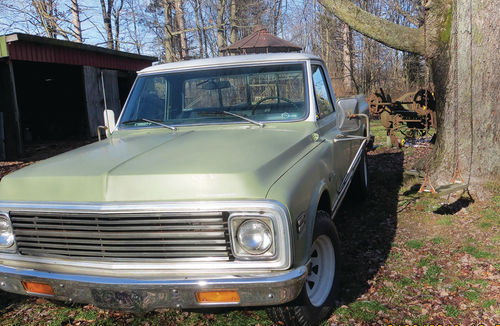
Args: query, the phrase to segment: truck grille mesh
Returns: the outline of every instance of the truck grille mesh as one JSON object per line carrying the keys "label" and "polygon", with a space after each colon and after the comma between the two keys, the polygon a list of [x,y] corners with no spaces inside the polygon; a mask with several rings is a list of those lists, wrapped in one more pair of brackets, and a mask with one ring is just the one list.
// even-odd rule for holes
{"label": "truck grille mesh", "polygon": [[88,214],[11,212],[10,215],[19,252],[23,255],[35,256],[114,261],[156,261],[160,260],[185,261],[226,261],[231,259],[227,222],[228,214],[220,212],[197,214],[150,213],[146,214],[129,213],[125,214]]}

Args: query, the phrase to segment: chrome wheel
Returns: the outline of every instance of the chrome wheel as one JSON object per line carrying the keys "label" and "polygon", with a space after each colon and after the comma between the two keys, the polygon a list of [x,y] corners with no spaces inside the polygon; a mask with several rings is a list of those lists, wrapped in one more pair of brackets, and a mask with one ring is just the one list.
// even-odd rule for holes
{"label": "chrome wheel", "polygon": [[309,300],[313,306],[318,307],[323,304],[330,294],[334,280],[335,274],[335,251],[330,238],[326,235],[320,235],[314,242],[312,245],[309,269],[309,274],[306,280],[306,290]]}

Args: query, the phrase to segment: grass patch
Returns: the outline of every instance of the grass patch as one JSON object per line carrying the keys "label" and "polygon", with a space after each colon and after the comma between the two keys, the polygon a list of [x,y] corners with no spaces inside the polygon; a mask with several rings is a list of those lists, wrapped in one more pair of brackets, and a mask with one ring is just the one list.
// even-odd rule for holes
{"label": "grass patch", "polygon": [[482,251],[476,247],[471,245],[467,245],[469,246],[465,246],[463,249],[464,252],[469,254],[474,257],[479,259],[482,258],[492,258],[494,255],[488,252],[484,251]]}
{"label": "grass patch", "polygon": [[378,293],[382,296],[386,298],[393,298],[397,297],[397,291],[394,289],[390,287],[386,286],[382,286],[378,291]]}
{"label": "grass patch", "polygon": [[484,301],[481,305],[482,308],[491,308],[489,307],[494,306],[498,303],[495,300],[491,299]]}
{"label": "grass patch", "polygon": [[461,311],[456,307],[452,305],[445,305],[444,308],[446,316],[451,317],[458,317],[461,313]]}
{"label": "grass patch", "polygon": [[435,257],[431,255],[430,255],[426,257],[421,259],[418,263],[418,267],[420,267],[429,266],[432,261],[433,261]]}
{"label": "grass patch", "polygon": [[428,324],[429,320],[429,319],[428,315],[418,315],[417,317],[407,318],[404,319],[409,319],[411,320],[413,325],[424,325]]}
{"label": "grass patch", "polygon": [[487,220],[500,222],[500,218],[495,210],[491,208],[490,208],[483,210],[481,214],[483,218],[487,219]]}
{"label": "grass patch", "polygon": [[409,248],[414,249],[419,249],[423,247],[424,243],[422,241],[418,240],[409,240],[406,242],[406,246]]}
{"label": "grass patch", "polygon": [[98,311],[96,310],[81,310],[75,317],[76,320],[91,321],[93,321],[97,319],[98,317]]}
{"label": "grass patch", "polygon": [[403,277],[398,281],[395,283],[397,284],[404,288],[407,287],[414,285],[414,281],[411,278],[407,277]]}
{"label": "grass patch", "polygon": [[464,293],[464,297],[465,297],[469,300],[473,302],[477,302],[479,300],[481,296],[480,292],[476,289],[470,289]]}
{"label": "grass patch", "polygon": [[70,319],[68,316],[68,315],[71,310],[72,309],[62,309],[58,311],[57,311],[53,317],[53,319],[46,324],[49,326],[57,326],[62,325],[71,320]]}
{"label": "grass patch", "polygon": [[390,254],[389,252],[389,255],[388,259],[398,261],[401,259],[402,255],[402,253],[398,252],[391,252]]}
{"label": "grass patch", "polygon": [[481,222],[477,225],[481,228],[484,229],[488,229],[492,227],[492,224],[488,222]]}
{"label": "grass patch", "polygon": [[335,313],[345,318],[350,319],[357,319],[362,321],[367,322],[373,321],[377,319],[377,314],[380,310],[384,312],[388,310],[384,305],[377,301],[358,301],[351,304],[346,308],[340,308],[335,311]]}
{"label": "grass patch", "polygon": [[451,216],[445,216],[436,220],[439,225],[450,226],[453,224],[453,220]]}
{"label": "grass patch", "polygon": [[488,286],[488,282],[486,280],[480,279],[474,279],[476,280],[471,280],[470,283],[473,284],[477,284],[481,285],[481,289],[482,287],[483,289],[487,287]]}
{"label": "grass patch", "polygon": [[427,270],[423,278],[423,282],[430,285],[436,285],[439,281],[439,274],[440,276],[442,270],[439,266],[435,265],[431,265]]}
{"label": "grass patch", "polygon": [[445,239],[441,237],[434,237],[436,238],[432,238],[430,241],[435,244],[440,244],[445,242]]}
{"label": "grass patch", "polygon": [[375,136],[375,144],[379,145],[382,147],[386,146],[387,140],[387,133],[386,128],[382,125],[380,120],[375,120],[370,123],[370,130],[371,134]]}
{"label": "grass patch", "polygon": [[458,280],[456,281],[455,281],[451,288],[452,291],[455,291],[461,288],[465,288],[469,286],[468,285],[467,281],[463,280]]}

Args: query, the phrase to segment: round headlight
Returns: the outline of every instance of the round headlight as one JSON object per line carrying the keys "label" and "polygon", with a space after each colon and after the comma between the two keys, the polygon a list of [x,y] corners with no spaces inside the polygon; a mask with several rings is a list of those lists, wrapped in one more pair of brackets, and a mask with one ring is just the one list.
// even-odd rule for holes
{"label": "round headlight", "polygon": [[7,248],[13,245],[14,241],[14,236],[12,232],[12,229],[9,222],[4,218],[0,218],[0,248]]}
{"label": "round headlight", "polygon": [[261,221],[257,220],[247,220],[240,225],[237,232],[237,237],[239,245],[248,253],[253,255],[257,255],[265,253],[271,246],[273,241],[272,238],[272,234],[269,228],[266,224]]}

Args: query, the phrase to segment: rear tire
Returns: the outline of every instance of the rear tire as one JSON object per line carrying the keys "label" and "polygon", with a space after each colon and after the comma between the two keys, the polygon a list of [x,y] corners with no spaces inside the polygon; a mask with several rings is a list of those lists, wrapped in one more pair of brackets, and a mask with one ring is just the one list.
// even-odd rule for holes
{"label": "rear tire", "polygon": [[276,323],[294,326],[312,326],[317,325],[329,317],[336,304],[339,292],[340,250],[340,244],[337,232],[334,224],[328,213],[322,211],[318,211],[316,217],[309,263],[309,273],[303,288],[298,298],[290,303],[284,305],[273,307],[267,309],[268,316]]}

